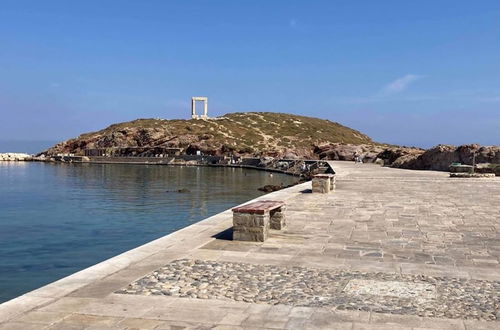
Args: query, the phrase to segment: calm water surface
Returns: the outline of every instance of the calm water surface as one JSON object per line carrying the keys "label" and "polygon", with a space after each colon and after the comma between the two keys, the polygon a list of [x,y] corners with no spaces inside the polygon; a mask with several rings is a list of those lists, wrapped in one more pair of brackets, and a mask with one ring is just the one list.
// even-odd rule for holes
{"label": "calm water surface", "polygon": [[[130,165],[65,164],[0,162],[0,303],[125,251],[172,232],[262,194],[256,189],[266,184],[289,184],[297,179],[290,176],[275,174],[271,178],[267,172],[227,168]],[[169,192],[189,188],[189,193]]]}

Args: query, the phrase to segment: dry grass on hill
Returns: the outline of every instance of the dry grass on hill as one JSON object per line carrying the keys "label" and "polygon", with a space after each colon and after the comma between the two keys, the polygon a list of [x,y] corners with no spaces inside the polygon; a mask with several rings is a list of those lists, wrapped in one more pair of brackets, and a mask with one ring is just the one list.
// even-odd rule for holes
{"label": "dry grass on hill", "polygon": [[125,147],[144,146],[194,147],[206,151],[211,149],[247,154],[279,153],[292,150],[298,150],[302,153],[312,151],[314,146],[331,143],[360,144],[375,144],[370,138],[362,133],[335,122],[316,118],[281,113],[263,112],[250,112],[246,113],[233,113],[207,120],[179,120],[141,119],[112,125],[100,131],[83,134],[75,139],[71,139],[48,150],[54,152],[69,152],[78,153],[87,148]]}

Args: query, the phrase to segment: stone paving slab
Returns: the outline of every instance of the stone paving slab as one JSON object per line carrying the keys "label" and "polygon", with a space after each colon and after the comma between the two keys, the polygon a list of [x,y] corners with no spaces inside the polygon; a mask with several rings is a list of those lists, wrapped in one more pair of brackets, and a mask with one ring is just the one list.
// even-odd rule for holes
{"label": "stone paving slab", "polygon": [[[498,317],[498,305],[490,304],[498,295],[500,240],[499,232],[500,224],[500,180],[496,178],[472,179],[448,179],[447,173],[393,169],[347,162],[334,162],[337,175],[337,190],[329,195],[312,195],[309,182],[264,196],[260,199],[285,201],[287,208],[287,227],[281,231],[271,231],[269,239],[262,243],[233,242],[227,238],[232,222],[230,209],[193,225],[0,305],[0,329],[252,329],[500,329],[500,322],[479,320],[485,315]],[[337,304],[299,306],[295,304],[275,304],[215,299],[202,299],[157,295],[118,294],[114,292],[140,280],[164,266],[182,259],[223,264],[232,263],[249,267],[276,267],[320,274],[348,274],[343,287],[334,283],[324,287],[332,300],[348,296],[352,299],[369,296],[373,300],[359,299],[353,309],[340,310]],[[404,305],[388,305],[387,301],[408,299],[411,293],[430,302],[430,310],[418,315],[418,308],[404,309]],[[413,287],[407,283],[431,284],[436,286],[436,299],[425,295],[425,287]],[[463,292],[449,299],[441,300],[442,285],[450,285],[453,292]],[[382,299],[388,306],[401,308],[402,313],[397,314],[376,309]],[[480,298],[476,305],[459,295]],[[432,306],[433,301],[441,301],[443,306]],[[471,283],[479,290],[470,291]]]}

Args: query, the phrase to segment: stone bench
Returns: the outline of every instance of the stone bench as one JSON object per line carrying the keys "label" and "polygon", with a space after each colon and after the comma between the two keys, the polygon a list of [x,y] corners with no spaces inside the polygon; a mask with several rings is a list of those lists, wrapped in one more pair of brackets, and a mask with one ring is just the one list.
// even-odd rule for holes
{"label": "stone bench", "polygon": [[335,190],[335,175],[333,174],[318,174],[313,176],[312,181],[312,192],[315,193],[329,193]]}
{"label": "stone bench", "polygon": [[267,238],[269,234],[269,229],[281,230],[285,225],[285,203],[281,201],[257,201],[243,206],[237,207],[232,209],[233,213],[233,240],[244,241],[249,241],[264,242]]}

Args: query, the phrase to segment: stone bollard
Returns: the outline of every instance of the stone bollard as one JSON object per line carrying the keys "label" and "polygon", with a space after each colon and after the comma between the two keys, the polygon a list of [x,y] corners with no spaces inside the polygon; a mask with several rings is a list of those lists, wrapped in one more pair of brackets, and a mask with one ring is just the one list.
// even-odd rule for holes
{"label": "stone bollard", "polygon": [[312,184],[312,192],[315,193],[328,193],[335,190],[335,176],[332,174],[318,174],[314,176],[313,175]]}

